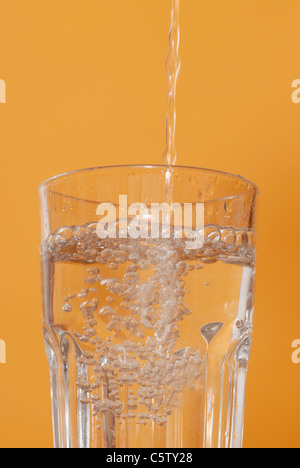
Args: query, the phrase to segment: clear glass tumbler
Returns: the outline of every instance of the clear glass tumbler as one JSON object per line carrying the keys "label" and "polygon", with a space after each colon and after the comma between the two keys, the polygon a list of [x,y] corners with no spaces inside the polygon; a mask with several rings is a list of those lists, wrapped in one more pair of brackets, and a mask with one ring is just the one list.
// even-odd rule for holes
{"label": "clear glass tumbler", "polygon": [[82,170],[55,177],[43,183],[39,190],[41,209],[41,263],[43,294],[43,326],[46,350],[50,369],[53,418],[54,446],[60,448],[236,448],[242,447],[246,376],[252,337],[255,263],[255,209],[258,190],[254,184],[238,176],[196,168],[157,166],[117,166]]}

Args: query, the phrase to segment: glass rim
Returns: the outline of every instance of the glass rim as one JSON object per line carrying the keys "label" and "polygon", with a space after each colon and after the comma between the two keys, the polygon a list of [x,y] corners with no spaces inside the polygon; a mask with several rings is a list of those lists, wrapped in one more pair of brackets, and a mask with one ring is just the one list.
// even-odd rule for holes
{"label": "glass rim", "polygon": [[223,171],[214,169],[205,168],[194,166],[175,165],[173,166],[161,164],[130,164],[126,165],[118,165],[98,166],[79,169],[65,172],[51,177],[43,181],[38,187],[37,191],[39,192],[52,182],[72,175],[96,171],[98,170],[136,168],[145,169],[149,169],[153,168],[159,169],[159,168],[179,170],[180,169],[185,170],[189,170],[200,171],[220,175],[226,176],[243,181],[246,185],[250,185],[258,195],[259,193],[259,189],[257,185],[248,179],[242,176],[228,172]]}

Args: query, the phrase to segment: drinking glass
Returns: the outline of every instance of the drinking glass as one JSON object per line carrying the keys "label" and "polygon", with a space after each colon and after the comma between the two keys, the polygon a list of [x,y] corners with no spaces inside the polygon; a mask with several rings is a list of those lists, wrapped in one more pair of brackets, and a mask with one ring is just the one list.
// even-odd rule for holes
{"label": "drinking glass", "polygon": [[254,184],[238,176],[197,168],[173,166],[115,166],[81,170],[57,176],[44,182],[39,189],[41,213],[41,242],[40,247],[42,282],[43,326],[45,345],[50,371],[54,442],[55,448],[242,448],[246,377],[252,338],[255,265],[255,210],[258,191]]}

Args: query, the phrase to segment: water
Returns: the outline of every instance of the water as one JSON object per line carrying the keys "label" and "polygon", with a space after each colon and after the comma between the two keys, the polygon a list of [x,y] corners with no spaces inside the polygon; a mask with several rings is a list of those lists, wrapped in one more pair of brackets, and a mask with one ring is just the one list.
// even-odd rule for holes
{"label": "water", "polygon": [[[77,447],[122,448],[168,448],[231,447],[235,445],[234,435],[242,433],[243,392],[241,388],[248,359],[251,340],[253,303],[253,286],[255,263],[254,232],[212,225],[204,227],[204,245],[196,249],[188,249],[189,240],[175,238],[159,239],[98,239],[95,222],[86,225],[62,227],[48,237],[41,249],[44,293],[44,328],[46,347],[52,378],[52,399],[54,408],[59,408],[59,414],[54,410],[55,446]],[[165,175],[165,201],[171,205],[173,198],[172,166],[176,163],[177,155],[175,145],[176,115],[176,86],[181,63],[179,53],[179,0],[172,0],[172,9],[169,53],[167,61],[169,84],[166,146],[162,162],[168,166]]]}
{"label": "water", "polygon": [[166,63],[168,75],[169,92],[168,93],[168,107],[166,131],[166,145],[163,156],[163,162],[167,165],[175,165],[177,157],[177,154],[175,144],[176,120],[176,96],[177,82],[181,64],[179,52],[180,37],[179,18],[179,14],[180,0],[172,0],[171,24],[169,36],[169,54]]}
{"label": "water", "polygon": [[[65,414],[69,429],[67,437],[69,446],[112,447],[193,447],[230,444],[229,440],[219,440],[221,425],[229,425],[226,434],[230,434],[232,413],[228,414],[228,408],[234,405],[234,392],[224,375],[236,366],[238,344],[251,335],[252,319],[252,287],[255,257],[252,232],[209,226],[205,227],[205,244],[196,250],[188,249],[185,239],[98,239],[96,232],[96,223],[83,226],[61,228],[50,236],[44,244],[41,251],[45,301],[44,325],[46,341],[51,342],[52,349],[57,349],[64,365],[64,375],[60,376],[68,390],[64,398]],[[53,352],[48,351],[49,363],[53,362]]]}

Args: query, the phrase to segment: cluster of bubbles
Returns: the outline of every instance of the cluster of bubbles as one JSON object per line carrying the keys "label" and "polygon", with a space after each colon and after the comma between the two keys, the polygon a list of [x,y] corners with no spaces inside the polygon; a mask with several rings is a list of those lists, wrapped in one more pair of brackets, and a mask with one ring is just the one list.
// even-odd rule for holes
{"label": "cluster of bubbles", "polygon": [[[176,229],[168,227],[165,239],[164,227],[160,227],[157,239],[151,238],[151,233],[145,238],[131,239],[130,234],[131,225],[126,229],[118,226],[117,220],[116,225],[110,228],[115,234],[115,238],[100,239],[97,234],[97,223],[89,223],[85,225],[74,227],[62,227],[48,237],[42,248],[42,253],[51,253],[53,261],[79,261],[103,264],[110,264],[111,269],[118,269],[118,265],[127,261],[137,264],[139,269],[146,269],[150,262],[155,265],[160,254],[160,250],[153,251],[151,256],[144,255],[143,249],[144,245],[162,246],[167,245],[175,251],[179,260],[198,259],[204,263],[220,260],[230,263],[240,263],[244,265],[253,266],[255,262],[255,231],[246,229],[237,229],[230,227],[222,227],[215,225],[207,225],[197,231],[183,232],[180,228],[181,236],[177,236]],[[124,234],[129,236],[123,240]]]}
{"label": "cluster of bubbles", "polygon": [[[222,259],[228,262],[233,257],[250,265],[253,261],[253,236],[248,232],[214,226],[206,227],[204,242],[200,248],[192,250],[187,248],[185,239],[99,239],[96,232],[96,224],[92,223],[84,226],[61,228],[49,237],[43,248],[43,254],[50,255],[53,262],[70,261],[86,264],[85,287],[75,294],[71,294],[63,299],[62,311],[70,314],[73,310],[72,302],[77,298],[84,323],[82,330],[73,331],[73,336],[82,348],[86,342],[92,349],[83,352],[78,361],[89,369],[89,376],[79,377],[77,384],[82,393],[81,404],[91,404],[92,413],[100,421],[104,414],[121,420],[134,419],[143,425],[152,420],[159,425],[165,425],[168,417],[179,403],[180,395],[184,387],[197,385],[202,375],[202,359],[198,350],[190,348],[176,349],[180,333],[180,322],[192,312],[184,302],[186,292],[184,278],[192,268],[201,269],[207,264]],[[129,388],[126,399],[121,393],[123,388]],[[114,273],[107,278],[107,266]]]}

